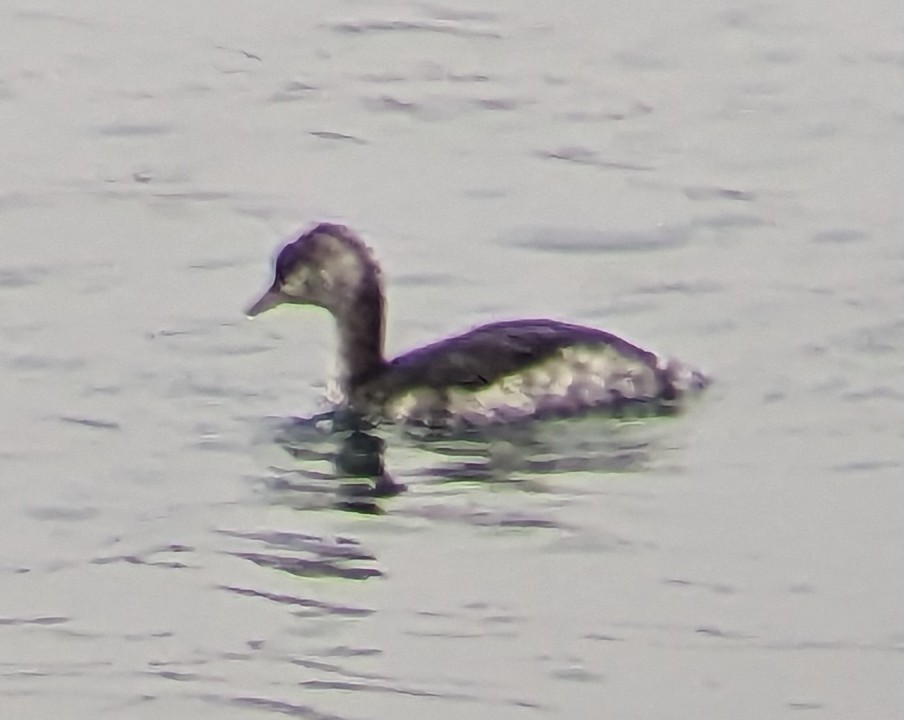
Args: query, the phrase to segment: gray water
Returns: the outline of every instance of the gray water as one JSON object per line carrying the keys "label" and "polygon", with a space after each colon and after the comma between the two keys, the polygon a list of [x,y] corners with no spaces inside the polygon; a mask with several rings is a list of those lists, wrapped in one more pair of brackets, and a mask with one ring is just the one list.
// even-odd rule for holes
{"label": "gray water", "polygon": [[[558,3],[166,2],[11,0],[0,7],[0,427],[0,713],[5,718],[515,718],[894,718],[904,706],[903,361],[904,18],[899,3],[723,2]],[[343,220],[364,233],[384,265],[390,296],[389,347],[400,351],[494,318],[544,315],[593,324],[704,367],[718,381],[700,402],[678,417],[626,420],[590,418],[453,441],[385,435],[384,472],[407,490],[346,511],[357,485],[337,480],[338,441],[315,434],[284,438],[286,419],[318,412],[336,345],[331,322],[320,312],[290,309],[247,322],[241,309],[266,285],[274,247],[318,218]]]}

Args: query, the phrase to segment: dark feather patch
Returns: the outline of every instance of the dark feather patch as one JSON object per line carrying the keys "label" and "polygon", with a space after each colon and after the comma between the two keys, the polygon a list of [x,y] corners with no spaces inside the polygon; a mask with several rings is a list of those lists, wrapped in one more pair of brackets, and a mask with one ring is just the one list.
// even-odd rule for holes
{"label": "dark feather patch", "polygon": [[540,362],[564,348],[577,345],[610,346],[621,355],[655,368],[656,356],[606,331],[550,320],[515,320],[498,322],[482,326],[461,335],[445,339],[402,355],[390,362],[380,380],[397,390],[407,387],[423,386],[438,388],[453,386],[475,388],[488,385],[505,376]]}

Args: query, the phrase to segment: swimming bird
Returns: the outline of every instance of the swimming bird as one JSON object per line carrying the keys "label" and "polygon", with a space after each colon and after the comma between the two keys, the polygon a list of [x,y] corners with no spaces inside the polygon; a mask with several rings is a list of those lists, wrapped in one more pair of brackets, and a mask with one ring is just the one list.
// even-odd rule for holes
{"label": "swimming bird", "polygon": [[276,258],[273,285],[246,310],[250,318],[283,304],[309,305],[327,309],[335,319],[339,337],[341,408],[372,423],[392,422],[441,428],[495,424],[533,418],[575,415],[594,410],[621,411],[625,406],[639,404],[668,412],[683,396],[703,388],[709,382],[702,373],[675,360],[664,359],[604,330],[548,319],[523,319],[492,322],[387,360],[384,356],[385,297],[380,268],[370,248],[349,227],[322,222],[283,247]]}

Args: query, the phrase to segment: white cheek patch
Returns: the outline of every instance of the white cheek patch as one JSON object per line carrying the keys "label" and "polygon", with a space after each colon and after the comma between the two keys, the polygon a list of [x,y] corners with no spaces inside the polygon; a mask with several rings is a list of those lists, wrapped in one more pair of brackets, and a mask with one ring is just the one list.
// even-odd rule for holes
{"label": "white cheek patch", "polygon": [[304,297],[307,293],[307,282],[311,271],[305,267],[301,267],[284,280],[281,290],[285,294],[297,297]]}
{"label": "white cheek patch", "polygon": [[331,289],[337,286],[344,287],[356,287],[362,282],[364,271],[361,260],[356,254],[343,248],[343,249],[330,258],[329,264],[320,271],[320,279],[326,289]]}

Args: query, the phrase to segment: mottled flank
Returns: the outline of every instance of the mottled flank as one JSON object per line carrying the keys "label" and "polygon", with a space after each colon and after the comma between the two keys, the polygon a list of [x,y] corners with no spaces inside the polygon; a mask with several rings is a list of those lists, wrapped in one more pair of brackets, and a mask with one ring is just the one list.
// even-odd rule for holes
{"label": "mottled flank", "polygon": [[595,407],[614,406],[627,399],[655,399],[662,395],[663,385],[657,370],[642,361],[622,355],[609,345],[563,347],[544,360],[502,377],[492,383],[476,389],[454,385],[447,389],[417,388],[394,397],[386,405],[386,415],[396,422],[413,420],[432,425],[448,422],[478,425],[497,422],[507,422],[545,415],[572,415]]}
{"label": "mottled flank", "polygon": [[593,409],[619,410],[629,404],[645,403],[654,409],[673,408],[684,395],[703,388],[707,382],[702,374],[677,362],[665,360],[610,333],[593,328],[545,319],[517,320],[492,323],[412,351],[388,362],[383,358],[384,297],[379,268],[368,247],[347,227],[322,223],[285,247],[277,257],[274,284],[248,311],[252,316],[283,303],[306,304],[325,308],[335,316],[340,337],[341,385],[340,405],[372,421],[423,424],[435,427],[505,423],[536,417],[576,415]]}
{"label": "mottled flank", "polygon": [[604,331],[550,320],[517,320],[486,325],[398,357],[371,380],[352,390],[352,401],[357,407],[368,408],[380,419],[396,422],[413,422],[432,426],[479,425],[510,422],[533,417],[569,416],[595,409],[617,410],[631,403],[667,404],[671,407],[683,396],[706,385],[702,375],[675,361],[662,361],[653,354]]}

